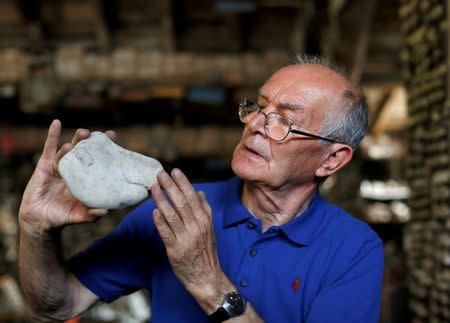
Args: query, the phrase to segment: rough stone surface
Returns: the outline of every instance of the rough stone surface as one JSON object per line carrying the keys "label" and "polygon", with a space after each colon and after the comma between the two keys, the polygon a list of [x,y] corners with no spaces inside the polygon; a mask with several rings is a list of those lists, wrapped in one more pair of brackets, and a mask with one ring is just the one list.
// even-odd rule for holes
{"label": "rough stone surface", "polygon": [[156,174],[163,169],[161,164],[155,159],[125,149],[112,142],[103,132],[94,132],[86,139],[81,141],[61,159],[58,165],[58,169],[69,190],[77,199],[90,208],[113,209],[119,209],[133,205],[141,201],[148,196],[148,190],[156,181]]}

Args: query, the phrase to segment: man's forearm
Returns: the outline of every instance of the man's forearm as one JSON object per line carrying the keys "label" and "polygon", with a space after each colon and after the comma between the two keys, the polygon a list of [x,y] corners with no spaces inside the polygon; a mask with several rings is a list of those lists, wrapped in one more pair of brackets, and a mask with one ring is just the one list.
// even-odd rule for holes
{"label": "man's forearm", "polygon": [[21,284],[33,315],[38,316],[40,319],[52,321],[65,319],[71,316],[72,300],[68,280],[68,276],[63,266],[60,251],[60,230],[48,232],[35,230],[27,228],[26,225],[21,225],[20,243],[19,250],[19,271]]}

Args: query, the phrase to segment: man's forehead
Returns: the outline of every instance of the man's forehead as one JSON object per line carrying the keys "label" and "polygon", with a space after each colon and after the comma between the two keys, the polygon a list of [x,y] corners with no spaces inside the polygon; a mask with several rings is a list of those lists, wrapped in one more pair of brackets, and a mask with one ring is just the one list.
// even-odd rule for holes
{"label": "man's forehead", "polygon": [[354,87],[341,75],[324,66],[317,64],[307,64],[299,65],[297,64],[284,67],[275,72],[262,86],[259,90],[260,95],[271,100],[276,98],[281,101],[287,101],[287,99],[281,100],[284,96],[290,97],[287,103],[298,104],[303,103],[292,99],[298,96],[302,96],[304,100],[306,95],[310,95],[316,99],[324,96],[330,99],[340,97],[346,91]]}
{"label": "man's forehead", "polygon": [[322,65],[316,64],[294,64],[282,68],[272,74],[263,86],[263,88],[267,85],[276,85],[276,84],[288,86],[294,84],[298,87],[315,85],[324,88],[352,88],[351,84],[341,75]]}

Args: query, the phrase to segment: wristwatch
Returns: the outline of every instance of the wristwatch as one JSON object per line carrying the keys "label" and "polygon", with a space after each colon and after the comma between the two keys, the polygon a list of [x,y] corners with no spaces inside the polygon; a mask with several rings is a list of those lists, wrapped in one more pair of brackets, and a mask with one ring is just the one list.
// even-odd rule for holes
{"label": "wristwatch", "polygon": [[246,308],[246,301],[239,292],[236,291],[226,294],[223,302],[221,306],[213,313],[208,316],[210,322],[217,323],[225,321],[233,317],[243,314]]}

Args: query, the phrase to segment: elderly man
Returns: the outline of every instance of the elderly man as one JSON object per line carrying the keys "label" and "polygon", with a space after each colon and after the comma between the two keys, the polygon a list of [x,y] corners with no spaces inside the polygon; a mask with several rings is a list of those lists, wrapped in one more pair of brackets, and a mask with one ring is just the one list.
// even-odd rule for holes
{"label": "elderly man", "polygon": [[383,262],[382,242],[369,227],[318,196],[318,187],[325,178],[335,173],[350,161],[354,150],[365,134],[367,123],[367,108],[364,98],[357,88],[318,58],[299,56],[297,63],[283,68],[274,73],[260,89],[257,101],[246,100],[239,106],[239,116],[245,127],[232,159],[232,168],[237,176],[227,181],[192,186],[180,170],[158,173],[158,183],[151,188],[152,199],[135,208],[113,231],[67,262],[60,255],[59,233],[65,225],[94,221],[106,214],[106,210],[88,209],[69,194],[57,171],[57,162],[75,143],[89,135],[88,130],[78,130],[72,141],[57,150],[61,124],[57,121],[51,123],[42,156],[24,194],[20,211],[20,269],[21,281],[31,308],[37,316],[51,320],[61,320],[79,315],[98,301],[110,302],[143,287],[151,292],[152,322],[262,322],[378,322]]}

